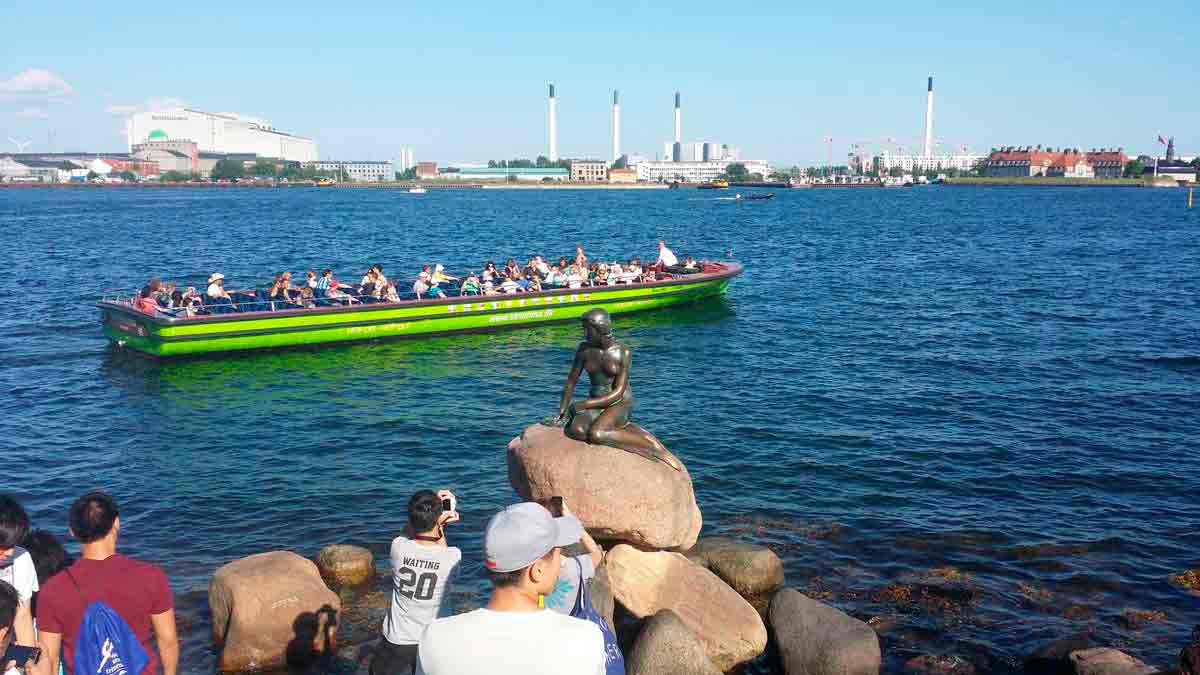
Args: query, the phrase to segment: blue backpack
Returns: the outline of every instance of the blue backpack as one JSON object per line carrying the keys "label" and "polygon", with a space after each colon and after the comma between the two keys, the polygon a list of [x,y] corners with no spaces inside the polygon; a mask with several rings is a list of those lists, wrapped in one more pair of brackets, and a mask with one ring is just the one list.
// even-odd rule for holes
{"label": "blue backpack", "polygon": [[586,582],[583,576],[581,562],[575,557],[574,561],[579,569],[579,589],[576,601],[572,610],[570,616],[589,621],[597,625],[603,634],[606,657],[606,675],[625,675],[625,665],[623,655],[619,647],[616,636],[606,621],[599,613],[592,604]]}
{"label": "blue backpack", "polygon": [[88,603],[81,589],[68,569],[68,574],[85,604],[85,608],[74,647],[74,657],[72,671],[73,675],[140,675],[149,662],[149,658],[140,641],[122,617],[106,603],[99,600]]}

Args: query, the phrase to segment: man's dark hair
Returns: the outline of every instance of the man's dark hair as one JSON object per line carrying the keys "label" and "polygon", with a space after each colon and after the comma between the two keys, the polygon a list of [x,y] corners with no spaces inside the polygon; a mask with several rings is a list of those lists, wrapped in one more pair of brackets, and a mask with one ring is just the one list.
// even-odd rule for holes
{"label": "man's dark hair", "polygon": [[421,490],[414,494],[410,499],[408,506],[409,522],[414,534],[432,530],[436,525],[438,519],[442,513],[442,504],[436,493],[430,490]]}
{"label": "man's dark hair", "polygon": [[19,545],[29,531],[30,525],[28,516],[20,504],[8,495],[0,494],[0,549],[8,549]]}
{"label": "man's dark hair", "polygon": [[20,545],[27,550],[32,558],[40,587],[45,585],[49,578],[70,566],[72,560],[59,539],[46,530],[37,529],[29,532]]}
{"label": "man's dark hair", "polygon": [[1180,670],[1183,675],[1200,675],[1200,625],[1197,625],[1192,634],[1191,643],[1183,648],[1180,654]]}
{"label": "man's dark hair", "polygon": [[0,580],[0,629],[12,630],[19,601],[19,596],[15,588],[6,582]]}
{"label": "man's dark hair", "polygon": [[78,498],[71,506],[69,517],[70,528],[77,539],[83,543],[91,543],[104,538],[110,533],[119,514],[118,508],[115,500],[109,494],[99,491],[92,491]]}
{"label": "man's dark hair", "polygon": [[[509,572],[503,572],[487,571],[488,577],[495,588],[501,588],[510,587],[518,585],[529,566]],[[538,560],[547,560],[553,556],[556,549],[553,548],[543,556]]]}

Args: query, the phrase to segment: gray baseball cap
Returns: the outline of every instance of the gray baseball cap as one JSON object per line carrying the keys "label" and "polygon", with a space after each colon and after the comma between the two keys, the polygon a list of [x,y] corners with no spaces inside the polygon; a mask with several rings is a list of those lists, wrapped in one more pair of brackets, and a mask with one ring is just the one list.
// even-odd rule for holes
{"label": "gray baseball cap", "polygon": [[484,546],[486,569],[496,572],[510,572],[524,569],[557,547],[569,546],[578,542],[582,536],[583,528],[579,520],[572,516],[554,517],[545,507],[533,502],[526,502],[510,506],[491,518],[486,530]]}

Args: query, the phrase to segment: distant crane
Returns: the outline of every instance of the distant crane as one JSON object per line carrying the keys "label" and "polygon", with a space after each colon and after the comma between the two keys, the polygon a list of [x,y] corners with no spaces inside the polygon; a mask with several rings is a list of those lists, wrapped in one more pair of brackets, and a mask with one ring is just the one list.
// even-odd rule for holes
{"label": "distant crane", "polygon": [[26,149],[30,146],[33,140],[29,139],[22,141],[9,137],[8,140],[16,146],[18,154],[24,153],[25,149]]}

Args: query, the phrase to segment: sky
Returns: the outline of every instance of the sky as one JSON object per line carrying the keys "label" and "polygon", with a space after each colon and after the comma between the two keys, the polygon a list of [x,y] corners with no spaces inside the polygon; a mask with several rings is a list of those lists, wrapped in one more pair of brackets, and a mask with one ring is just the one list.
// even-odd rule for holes
{"label": "sky", "polygon": [[935,77],[935,134],[941,151],[1011,145],[1122,147],[1133,154],[1158,152],[1157,134],[1174,135],[1180,155],[1200,154],[1200,3],[1056,2],[804,2],[444,2],[205,2],[15,3],[5,9],[6,26],[0,57],[0,152],[17,149],[7,138],[29,141],[29,151],[125,151],[124,115],[181,105],[204,111],[231,111],[267,119],[278,129],[315,139],[324,159],[392,160],[409,145],[419,160],[470,161],[546,154],[546,83],[557,85],[560,156],[607,158],[610,154],[611,91],[621,90],[622,150],[654,157],[672,136],[674,91],[682,92],[684,140],[726,143],[741,148],[743,158],[804,166],[844,162],[850,145],[919,151],[924,127],[926,76]]}

